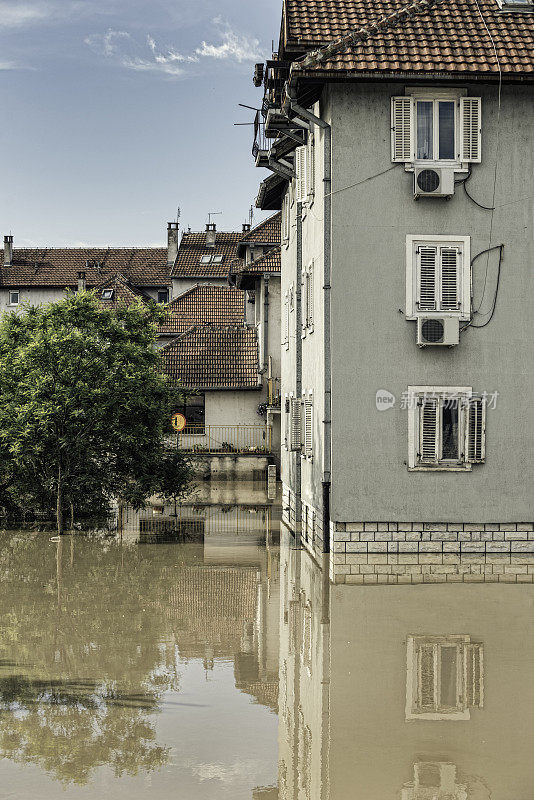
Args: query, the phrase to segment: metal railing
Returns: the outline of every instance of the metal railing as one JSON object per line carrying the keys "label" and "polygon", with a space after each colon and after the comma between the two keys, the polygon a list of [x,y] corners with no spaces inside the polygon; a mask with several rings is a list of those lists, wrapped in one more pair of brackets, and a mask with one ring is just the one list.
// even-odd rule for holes
{"label": "metal railing", "polygon": [[252,149],[252,154],[255,160],[260,151],[268,151],[267,141],[265,135],[265,124],[259,112],[257,110],[254,121],[254,137]]}
{"label": "metal railing", "polygon": [[189,426],[181,433],[177,433],[177,446],[181,449],[194,453],[207,453],[271,453],[271,427],[264,425],[238,425],[232,426],[204,425],[197,428]]}

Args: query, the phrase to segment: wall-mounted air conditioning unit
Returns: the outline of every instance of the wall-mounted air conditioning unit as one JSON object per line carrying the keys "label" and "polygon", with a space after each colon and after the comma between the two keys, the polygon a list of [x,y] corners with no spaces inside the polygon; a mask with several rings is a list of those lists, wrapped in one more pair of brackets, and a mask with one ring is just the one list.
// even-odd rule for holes
{"label": "wall-mounted air conditioning unit", "polygon": [[414,196],[416,199],[420,197],[451,197],[454,193],[454,169],[450,167],[440,167],[436,168],[420,167],[415,167],[414,174]]}
{"label": "wall-mounted air conditioning unit", "polygon": [[427,346],[453,346],[459,344],[459,317],[432,317],[420,316],[417,320],[417,344],[422,347]]}

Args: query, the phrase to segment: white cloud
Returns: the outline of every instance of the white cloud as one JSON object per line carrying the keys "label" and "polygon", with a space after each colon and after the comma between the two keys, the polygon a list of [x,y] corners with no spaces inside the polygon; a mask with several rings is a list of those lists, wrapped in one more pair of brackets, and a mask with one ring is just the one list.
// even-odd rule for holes
{"label": "white cloud", "polygon": [[222,39],[222,43],[217,45],[208,43],[204,40],[200,47],[196,49],[197,55],[201,57],[208,57],[217,59],[234,60],[240,63],[246,61],[258,61],[263,60],[264,54],[261,49],[259,40],[245,35],[239,34],[232,30],[230,26],[219,17],[212,20],[216,25],[221,28],[220,35]]}
{"label": "white cloud", "polygon": [[109,29],[105,34],[94,34],[86,37],[84,42],[95,51],[107,57],[112,57],[119,53],[119,42],[122,40],[130,40],[130,34],[124,31],[118,31]]}
{"label": "white cloud", "polygon": [[0,2],[0,27],[15,27],[30,23],[47,18],[51,12],[51,8],[43,4],[38,5],[26,3]]}

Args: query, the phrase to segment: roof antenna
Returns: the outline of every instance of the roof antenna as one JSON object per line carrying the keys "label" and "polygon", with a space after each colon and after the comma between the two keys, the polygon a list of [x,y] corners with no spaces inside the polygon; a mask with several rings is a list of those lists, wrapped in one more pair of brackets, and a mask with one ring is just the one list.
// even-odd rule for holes
{"label": "roof antenna", "polygon": [[254,209],[253,205],[251,205],[249,211],[249,223],[252,228],[253,217],[254,215]]}
{"label": "roof antenna", "polygon": [[209,212],[208,215],[208,224],[212,225],[211,224],[211,217],[216,215],[220,215],[224,212]]}
{"label": "roof antenna", "polygon": [[179,222],[181,215],[181,211],[180,207],[177,208],[176,219],[176,223],[180,223]]}

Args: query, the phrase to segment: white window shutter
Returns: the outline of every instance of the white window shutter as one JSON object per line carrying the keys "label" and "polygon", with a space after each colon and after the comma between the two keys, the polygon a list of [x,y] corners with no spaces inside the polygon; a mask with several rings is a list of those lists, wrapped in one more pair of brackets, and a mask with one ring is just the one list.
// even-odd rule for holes
{"label": "white window shutter", "polygon": [[417,302],[419,311],[435,311],[437,306],[436,299],[437,277],[437,247],[431,246],[419,245],[417,249]]}
{"label": "white window shutter", "polygon": [[420,442],[419,461],[426,463],[437,463],[439,451],[439,402],[437,398],[421,398],[419,428]]}
{"label": "white window shutter", "polygon": [[290,398],[290,449],[293,451],[297,451],[301,449],[301,402],[300,398]]}
{"label": "white window shutter", "polygon": [[282,339],[282,345],[287,345],[289,337],[289,301],[288,292],[285,293],[284,304],[283,326]]}
{"label": "white window shutter", "polygon": [[436,697],[437,647],[431,644],[424,644],[419,647],[417,654],[417,669],[418,679],[415,710],[419,712],[435,710],[436,704]]}
{"label": "white window shutter", "polygon": [[486,420],[486,412],[487,402],[485,397],[471,397],[466,401],[465,414],[466,412],[465,427],[465,461],[468,463],[481,463],[485,462],[485,442]]}
{"label": "white window shutter", "polygon": [[301,324],[303,335],[307,327],[308,321],[308,300],[307,281],[308,275],[303,267],[301,275]]}
{"label": "white window shutter", "polygon": [[482,708],[484,699],[484,679],[483,656],[483,646],[480,644],[470,643],[465,645],[464,666],[464,683],[467,706]]}
{"label": "white window shutter", "polygon": [[311,456],[313,452],[313,407],[311,398],[304,399],[304,448],[306,456]]}
{"label": "white window shutter", "polygon": [[460,160],[463,162],[472,162],[479,163],[481,160],[481,97],[462,97],[460,100]]}
{"label": "white window shutter", "polygon": [[459,307],[460,265],[460,253],[458,248],[454,247],[440,247],[440,311],[457,311]]}
{"label": "white window shutter", "polygon": [[411,97],[407,96],[392,97],[391,104],[391,138],[392,162],[410,162],[414,160],[413,109],[413,101]]}
{"label": "white window shutter", "polygon": [[314,262],[312,261],[308,269],[307,284],[307,325],[310,329],[313,325],[313,282]]}
{"label": "white window shutter", "polygon": [[296,175],[296,198],[297,202],[304,202],[307,198],[307,190],[306,186],[307,180],[307,169],[306,165],[307,159],[307,146],[302,146],[295,149]]}
{"label": "white window shutter", "polygon": [[307,192],[309,196],[313,196],[315,192],[315,147],[314,136],[310,132],[308,140],[307,165]]}

